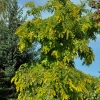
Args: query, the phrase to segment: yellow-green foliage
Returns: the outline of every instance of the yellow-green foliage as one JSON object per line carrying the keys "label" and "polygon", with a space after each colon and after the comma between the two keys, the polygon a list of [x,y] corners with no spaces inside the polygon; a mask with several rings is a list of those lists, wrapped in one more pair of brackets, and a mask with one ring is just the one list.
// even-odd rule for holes
{"label": "yellow-green foliage", "polygon": [[[34,4],[30,3],[26,4],[26,6],[31,8],[32,9],[28,11],[29,14],[33,14],[34,18],[30,21],[26,21],[17,31],[16,34],[19,36],[20,40],[19,45],[19,49],[22,53],[23,49],[24,49],[30,46],[35,39],[39,41],[42,45],[42,54],[46,56],[51,59],[50,57],[52,57],[56,60],[62,61],[63,59],[63,62],[69,62],[75,59],[79,56],[82,60],[83,58],[83,63],[87,64],[87,65],[91,64],[94,59],[94,55],[91,48],[88,45],[88,44],[92,38],[94,40],[96,39],[96,35],[95,32],[97,32],[97,25],[91,20],[89,15],[82,15],[83,8],[81,6],[73,4],[68,0],[66,0],[66,3],[63,3],[63,0],[50,0],[48,3],[43,6],[35,7]],[[45,19],[42,19],[41,16],[40,12],[46,10],[52,13],[52,10],[54,14],[51,16]]]}
{"label": "yellow-green foliage", "polygon": [[[50,0],[43,6],[41,6],[35,7],[34,3],[31,2],[26,4],[26,7],[28,7],[31,9],[27,13],[34,16],[32,20],[28,21],[25,22],[21,27],[17,29],[16,33],[19,37],[20,40],[18,46],[19,44],[19,49],[22,53],[23,49],[29,48],[33,41],[36,40],[41,44],[41,50],[40,61],[35,64],[31,63],[26,64],[22,65],[18,71],[17,70],[15,77],[11,80],[15,82],[16,88],[19,93],[18,98],[18,100],[98,100],[97,97],[99,97],[100,90],[99,86],[100,80],[89,75],[85,75],[85,74],[73,68],[73,61],[78,57],[83,60],[83,64],[87,64],[87,65],[91,64],[94,59],[94,55],[92,49],[88,45],[90,41],[90,39],[95,40],[96,38],[96,34],[98,30],[98,25],[100,25],[92,21],[90,17],[91,13],[86,13],[84,9],[81,5],[76,5],[69,1],[71,0]],[[43,19],[41,15],[41,11],[45,11],[47,10],[49,12],[53,12],[53,15],[45,19]],[[83,16],[83,12],[85,13]]]}
{"label": "yellow-green foliage", "polygon": [[16,76],[11,80],[15,82],[17,92],[19,92],[18,99],[19,100],[99,100],[98,98],[100,95],[100,79],[92,77],[92,76],[84,74],[84,73],[80,71],[75,69],[76,68],[70,68],[62,64],[64,63],[61,62],[56,62],[52,64],[49,69],[45,69],[45,67],[40,64],[34,65],[33,63],[29,64],[25,64],[20,67],[20,69],[16,72]]}

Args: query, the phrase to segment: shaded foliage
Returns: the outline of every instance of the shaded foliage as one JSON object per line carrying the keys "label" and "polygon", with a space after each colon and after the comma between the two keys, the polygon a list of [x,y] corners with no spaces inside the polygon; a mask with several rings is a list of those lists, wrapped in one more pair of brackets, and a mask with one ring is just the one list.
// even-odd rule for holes
{"label": "shaded foliage", "polygon": [[[25,21],[27,17],[23,17],[23,9],[18,7],[18,3],[17,0],[1,0],[0,7],[5,10],[2,10],[0,9],[1,14],[0,15],[1,16],[3,17],[0,17],[0,69],[4,70],[5,71],[1,74],[5,74],[3,78],[2,76],[0,79],[1,80],[0,83],[2,83],[2,85],[0,85],[0,94],[2,94],[2,96],[1,95],[0,97],[0,99],[2,100],[2,98],[1,97],[4,97],[7,98],[3,100],[5,100],[12,97],[13,99],[17,97],[16,93],[15,88],[15,86],[10,82],[12,77],[15,75],[15,71],[18,70],[18,69],[20,65],[30,61],[33,60],[31,61],[35,61],[38,59],[33,59],[37,54],[36,50],[35,52],[35,47],[34,47],[36,44],[35,42],[33,43],[33,48],[31,48],[23,51],[25,52],[21,53],[20,53],[18,49],[18,45],[17,44],[19,40],[18,36],[16,35],[15,34],[16,29],[24,22],[25,22]],[[13,90],[14,90],[12,94],[11,90],[12,91],[12,88],[14,88]],[[15,93],[15,95],[11,95],[13,94]],[[7,94],[9,95],[6,95]]]}

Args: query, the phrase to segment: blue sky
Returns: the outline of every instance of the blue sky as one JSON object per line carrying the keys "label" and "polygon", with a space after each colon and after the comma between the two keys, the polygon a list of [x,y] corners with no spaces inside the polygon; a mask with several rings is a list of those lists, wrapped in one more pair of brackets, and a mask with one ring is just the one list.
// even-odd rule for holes
{"label": "blue sky", "polygon": [[[98,35],[97,38],[96,42],[92,41],[91,41],[90,45],[92,48],[95,55],[95,60],[89,67],[84,65],[83,67],[82,65],[82,61],[78,59],[75,60],[75,64],[76,68],[83,71],[84,73],[89,74],[95,76],[99,76],[100,74],[100,73],[97,72],[100,71],[100,66],[99,68],[100,62],[100,53],[99,55],[100,49],[100,45],[99,47],[100,43],[100,35]],[[36,5],[41,5],[45,4],[47,0],[33,0]],[[23,6],[26,2],[33,1],[31,0],[18,0],[19,6]],[[52,14],[49,14],[48,12],[44,12],[46,13],[43,13],[43,18],[46,18]],[[80,0],[70,0],[73,2],[77,4],[80,3]],[[26,10],[26,8],[24,11],[25,14]],[[29,17],[30,20],[32,17]]]}

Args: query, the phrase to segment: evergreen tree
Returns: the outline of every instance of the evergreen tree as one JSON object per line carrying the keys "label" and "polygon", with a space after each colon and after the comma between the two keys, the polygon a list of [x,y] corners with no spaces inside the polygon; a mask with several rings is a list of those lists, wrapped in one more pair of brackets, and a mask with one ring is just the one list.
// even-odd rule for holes
{"label": "evergreen tree", "polygon": [[[4,83],[1,85],[0,86],[0,94],[2,94],[2,96],[0,96],[0,99],[0,100],[2,99],[1,97],[10,98],[14,98],[16,97],[16,93],[14,85],[10,82],[12,77],[15,75],[15,71],[19,68],[20,65],[27,62],[32,60],[36,60],[37,59],[33,59],[35,54],[35,56],[37,55],[35,51],[34,52],[34,47],[30,49],[24,50],[24,52],[22,53],[19,52],[17,42],[18,44],[19,39],[18,38],[15,34],[16,29],[26,20],[26,16],[24,17],[22,17],[23,10],[21,9],[23,8],[19,8],[18,5],[17,0],[5,0],[5,2],[2,0],[1,0],[2,4],[2,6],[0,5],[3,8],[6,4],[6,8],[2,11],[1,16],[6,16],[4,17],[6,18],[2,17],[4,18],[1,17],[0,22],[2,22],[0,27],[0,42],[1,40],[0,47],[0,68],[4,70],[5,71],[1,74],[4,74],[4,76],[0,78],[0,83]],[[13,88],[13,89],[11,88],[12,86]],[[11,92],[13,91],[14,93]],[[5,79],[2,79],[3,78]],[[7,94],[9,95],[6,95]]]}

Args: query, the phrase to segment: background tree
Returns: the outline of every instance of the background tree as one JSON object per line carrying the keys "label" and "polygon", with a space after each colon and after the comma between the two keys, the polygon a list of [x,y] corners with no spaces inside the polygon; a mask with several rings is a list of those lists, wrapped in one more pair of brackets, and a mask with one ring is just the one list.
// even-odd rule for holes
{"label": "background tree", "polygon": [[[99,92],[100,94],[100,85],[98,84],[100,80],[97,78],[92,77],[84,74],[75,69],[74,60],[79,57],[82,61],[83,59],[83,64],[89,65],[93,63],[94,58],[94,54],[91,47],[89,47],[90,40],[96,40],[96,35],[99,34],[98,29],[99,24],[95,23],[91,17],[93,13],[84,7],[83,4],[77,5],[73,3],[69,0],[49,0],[44,6],[40,6],[36,7],[34,3],[30,2],[26,4],[26,7],[29,7],[28,13],[29,15],[33,15],[33,19],[24,23],[17,29],[16,33],[18,36],[20,40],[18,44],[19,44],[19,49],[22,53],[26,48],[29,48],[33,41],[36,40],[40,43],[41,43],[41,52],[40,59],[36,64],[32,63],[27,63],[22,65],[16,73],[15,77],[11,80],[16,84],[16,89],[19,93],[18,98],[18,100],[22,99],[25,100],[31,99],[38,100],[53,100],[51,99],[58,100],[85,100],[87,99],[96,100],[100,97]],[[41,16],[41,12],[43,11],[47,11],[53,13],[53,15],[45,19],[44,20]],[[95,94],[95,96],[90,97],[92,96],[90,95]],[[90,91],[92,93],[87,93]],[[95,82],[94,80],[96,80],[96,84]]]}
{"label": "background tree", "polygon": [[0,12],[0,24],[2,24],[2,22],[6,21],[7,15],[6,10],[7,0],[0,0],[0,9],[1,7]]}
{"label": "background tree", "polygon": [[26,15],[24,18],[23,15],[23,9],[18,7],[18,3],[17,0],[1,0],[0,6],[2,10],[0,10],[1,14],[0,15],[1,16],[0,19],[1,24],[0,27],[0,42],[1,40],[0,45],[0,69],[4,70],[3,73],[0,73],[1,74],[5,74],[3,76],[1,75],[0,82],[1,83],[0,88],[0,95],[1,93],[0,99],[5,100],[9,98],[13,98],[13,100],[16,96],[17,97],[14,85],[10,82],[12,77],[15,75],[15,71],[19,68],[20,65],[27,62],[32,60],[36,61],[36,59],[34,59],[37,54],[34,47],[36,46],[36,42],[34,42],[33,47],[29,49],[23,51],[25,52],[21,53],[20,53],[18,49],[18,45],[17,44],[19,40],[17,35],[15,35],[15,32],[18,27],[26,20]]}

